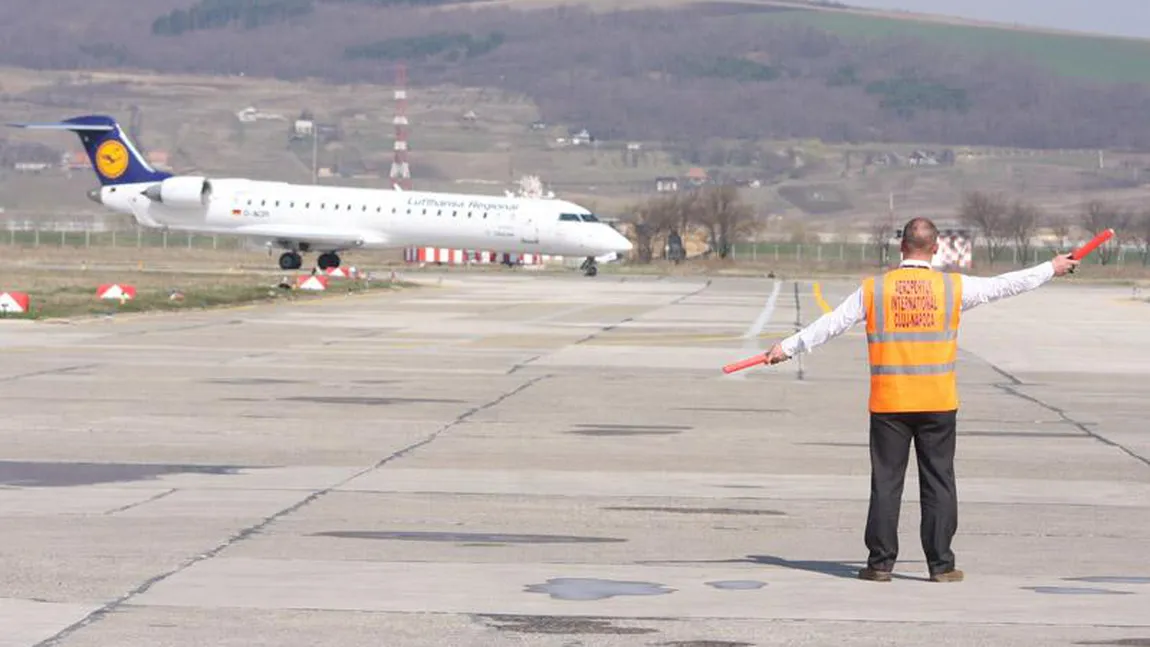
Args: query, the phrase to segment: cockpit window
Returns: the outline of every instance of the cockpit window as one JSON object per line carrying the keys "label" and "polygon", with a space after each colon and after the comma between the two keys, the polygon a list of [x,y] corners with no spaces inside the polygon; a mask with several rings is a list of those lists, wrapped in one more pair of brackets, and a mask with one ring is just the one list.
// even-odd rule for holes
{"label": "cockpit window", "polygon": [[579,222],[600,222],[593,214],[579,214],[565,213],[560,215],[560,221]]}

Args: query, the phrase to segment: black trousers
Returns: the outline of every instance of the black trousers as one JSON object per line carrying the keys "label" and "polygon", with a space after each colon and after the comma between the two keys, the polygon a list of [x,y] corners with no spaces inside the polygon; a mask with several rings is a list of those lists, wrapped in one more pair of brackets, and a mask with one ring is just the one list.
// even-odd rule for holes
{"label": "black trousers", "polygon": [[957,526],[957,498],[954,467],[956,440],[956,411],[922,413],[870,413],[870,446],[872,470],[870,504],[864,540],[869,551],[868,566],[874,570],[892,571],[899,553],[898,530],[902,495],[912,439],[915,447],[920,484],[921,514],[920,538],[930,574],[945,572],[955,567],[955,558],[951,545]]}

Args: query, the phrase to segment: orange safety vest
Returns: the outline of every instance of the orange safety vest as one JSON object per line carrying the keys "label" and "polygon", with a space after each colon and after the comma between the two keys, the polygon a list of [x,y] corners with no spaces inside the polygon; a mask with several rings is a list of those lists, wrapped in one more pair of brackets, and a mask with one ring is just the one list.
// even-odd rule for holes
{"label": "orange safety vest", "polygon": [[863,288],[870,373],[870,411],[877,413],[902,412],[934,412],[957,410],[958,404],[955,367],[962,298],[960,277],[956,274],[939,272],[924,268],[909,267],[896,269],[864,281]]}

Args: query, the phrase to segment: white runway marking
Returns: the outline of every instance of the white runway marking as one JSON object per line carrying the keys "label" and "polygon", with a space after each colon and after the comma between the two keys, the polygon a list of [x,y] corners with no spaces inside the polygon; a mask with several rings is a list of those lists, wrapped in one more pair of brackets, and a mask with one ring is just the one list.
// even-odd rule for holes
{"label": "white runway marking", "polygon": [[[774,284],[766,303],[756,319],[743,335],[744,343],[743,347],[748,357],[755,352],[764,350],[757,338],[770,321],[776,306],[777,299],[781,289],[782,281],[777,279]],[[744,372],[732,373],[729,377],[735,379],[744,379]]]}

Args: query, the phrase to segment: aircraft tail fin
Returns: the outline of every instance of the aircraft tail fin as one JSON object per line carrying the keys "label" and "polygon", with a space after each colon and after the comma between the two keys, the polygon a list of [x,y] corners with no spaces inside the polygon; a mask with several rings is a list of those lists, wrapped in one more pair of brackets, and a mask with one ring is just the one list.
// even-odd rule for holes
{"label": "aircraft tail fin", "polygon": [[101,184],[105,186],[113,185],[155,182],[168,178],[172,174],[155,170],[140,153],[113,118],[101,115],[91,115],[71,118],[57,123],[14,123],[9,126],[29,129],[64,130],[76,133],[79,137]]}

